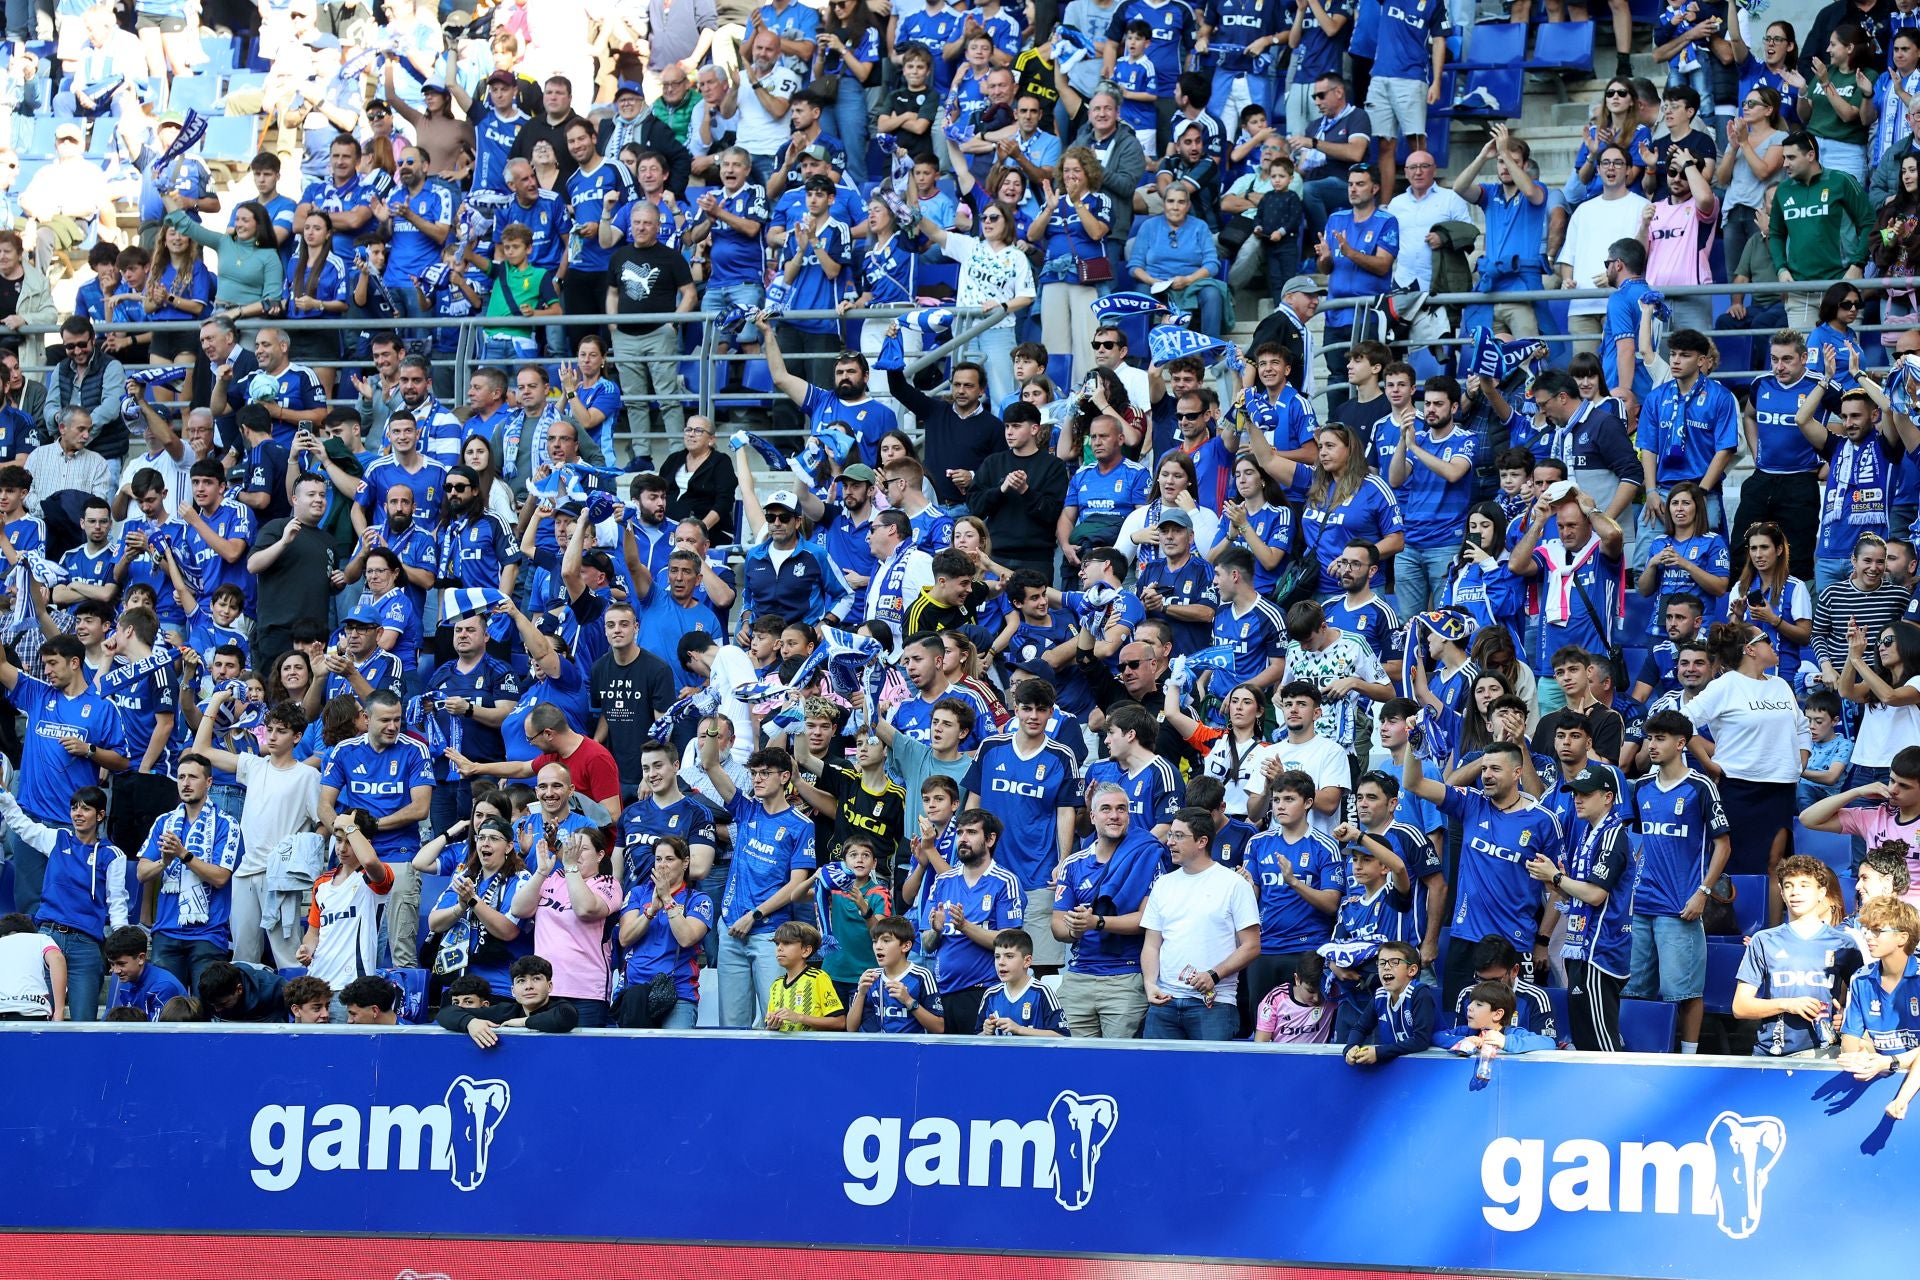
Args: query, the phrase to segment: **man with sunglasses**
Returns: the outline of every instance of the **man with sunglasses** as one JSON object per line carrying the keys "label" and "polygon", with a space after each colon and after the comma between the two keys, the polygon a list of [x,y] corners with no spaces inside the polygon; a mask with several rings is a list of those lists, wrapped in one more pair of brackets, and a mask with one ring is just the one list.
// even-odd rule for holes
{"label": "man with sunglasses", "polygon": [[50,440],[57,435],[60,417],[68,407],[78,406],[89,411],[94,433],[87,447],[114,462],[125,457],[129,447],[129,435],[119,408],[127,377],[119,360],[102,350],[91,320],[77,313],[63,322],[60,332],[63,356],[47,375],[47,392],[43,408],[45,435]]}
{"label": "man with sunglasses", "polygon": [[1340,78],[1336,65],[1312,84],[1311,97],[1320,114],[1310,127],[1303,121],[1295,122],[1297,132],[1287,140],[1304,184],[1301,197],[1306,209],[1308,231],[1316,235],[1323,231],[1331,212],[1346,205],[1346,174],[1349,166],[1366,162],[1372,150],[1372,123],[1366,111],[1348,103],[1346,82]]}

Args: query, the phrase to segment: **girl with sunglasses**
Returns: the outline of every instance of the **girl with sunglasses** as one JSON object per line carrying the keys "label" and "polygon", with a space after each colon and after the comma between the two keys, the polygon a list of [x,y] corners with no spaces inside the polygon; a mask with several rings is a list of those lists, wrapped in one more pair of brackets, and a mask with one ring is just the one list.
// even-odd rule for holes
{"label": "girl with sunglasses", "polygon": [[[1832,381],[1838,391],[1850,390],[1859,384],[1849,369],[1855,360],[1862,369],[1869,364],[1861,337],[1854,326],[1861,319],[1862,291],[1856,283],[1844,281],[1830,286],[1822,296],[1818,311],[1818,322],[1808,336],[1809,366],[1811,371]],[[1829,349],[1833,355],[1833,368],[1824,367],[1820,362]]]}
{"label": "girl with sunglasses", "polygon": [[1853,788],[1887,780],[1894,756],[1904,747],[1920,742],[1920,625],[1905,621],[1893,621],[1872,629],[1850,623],[1847,636],[1847,658],[1839,674],[1838,692],[1860,707],[1847,786]]}

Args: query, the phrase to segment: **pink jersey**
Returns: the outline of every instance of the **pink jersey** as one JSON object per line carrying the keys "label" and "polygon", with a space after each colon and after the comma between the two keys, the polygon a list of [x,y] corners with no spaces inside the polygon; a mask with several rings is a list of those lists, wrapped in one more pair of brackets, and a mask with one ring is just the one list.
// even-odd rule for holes
{"label": "pink jersey", "polygon": [[[534,951],[553,965],[552,995],[572,998],[608,1000],[611,966],[611,939],[607,930],[608,917],[584,922],[572,907],[565,871],[558,867],[540,886],[539,906],[535,921]],[[611,876],[601,875],[584,881],[590,892],[607,904],[611,914],[621,902],[618,887]]]}
{"label": "pink jersey", "polygon": [[1696,201],[1689,198],[1682,201],[1661,200],[1651,206],[1654,216],[1649,228],[1646,282],[1655,287],[1713,283],[1708,253],[1713,240],[1713,219],[1703,217]]}
{"label": "pink jersey", "polygon": [[1325,1005],[1303,1006],[1294,1002],[1291,996],[1291,984],[1283,984],[1263,999],[1258,1008],[1256,1018],[1256,1031],[1270,1033],[1275,1043],[1306,1044],[1326,1043],[1330,1038],[1333,1024],[1332,1012]]}
{"label": "pink jersey", "polygon": [[1862,838],[1869,853],[1879,844],[1889,841],[1898,841],[1906,844],[1908,851],[1906,859],[1910,880],[1909,890],[1901,897],[1908,903],[1920,908],[1920,818],[1910,823],[1901,823],[1897,807],[1887,802],[1876,806],[1842,809],[1837,817],[1837,824],[1842,832]]}

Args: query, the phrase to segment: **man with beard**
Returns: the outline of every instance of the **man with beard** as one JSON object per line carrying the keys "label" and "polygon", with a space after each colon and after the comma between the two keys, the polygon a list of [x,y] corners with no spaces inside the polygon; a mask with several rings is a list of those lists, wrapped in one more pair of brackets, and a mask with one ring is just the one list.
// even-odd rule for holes
{"label": "man with beard", "polygon": [[861,452],[858,460],[877,465],[879,439],[899,425],[893,409],[869,394],[869,367],[866,357],[858,351],[842,351],[834,360],[832,392],[816,387],[788,370],[771,322],[763,316],[755,318],[761,337],[772,384],[797,407],[809,434],[816,434],[835,424],[851,431]]}
{"label": "man with beard", "polygon": [[1004,829],[1000,820],[982,809],[964,810],[957,819],[955,849],[960,864],[940,875],[930,889],[928,927],[922,935],[922,948],[934,955],[949,1034],[975,1035],[980,1004],[994,973],[994,937],[1002,930],[1023,925],[1025,896],[1014,873],[996,864],[993,855]]}
{"label": "man with beard", "polygon": [[678,642],[686,634],[697,631],[723,639],[724,627],[714,609],[697,599],[696,592],[702,577],[702,558],[691,550],[677,549],[668,556],[664,592],[655,576],[643,569],[635,578],[634,604],[638,613],[640,648],[669,660],[676,694],[689,692],[702,681],[679,664],[676,657]]}
{"label": "man with beard", "polygon": [[[489,588],[512,594],[523,556],[515,536],[498,517],[489,512],[480,492],[476,473],[462,464],[448,473],[436,552],[437,581],[442,588]],[[436,659],[444,663],[454,655],[448,630],[443,626],[435,636]],[[497,616],[489,621],[490,638],[503,646],[496,656],[503,656],[509,622]]]}
{"label": "man with beard", "polygon": [[500,477],[513,488],[516,500],[523,498],[537,468],[550,457],[548,438],[555,423],[573,423],[581,455],[590,465],[601,466],[605,459],[592,435],[563,409],[564,402],[550,398],[551,383],[545,368],[537,364],[522,365],[514,377],[513,411],[491,437],[492,452],[499,461]]}
{"label": "man with beard", "polygon": [[426,356],[410,355],[400,361],[397,378],[401,401],[395,415],[405,414],[413,417],[419,428],[418,449],[443,467],[453,467],[461,462],[461,448],[466,432],[458,418],[434,397],[432,363]]}
{"label": "man with beard", "polygon": [[328,468],[336,486],[366,512],[385,511],[386,500],[393,491],[404,488],[414,496],[414,508],[429,525],[436,520],[443,497],[447,466],[420,451],[421,427],[410,410],[402,408],[389,419],[386,435],[391,451],[368,465],[364,479],[355,478],[337,466]]}
{"label": "man with beard", "polygon": [[1379,563],[1377,548],[1371,542],[1356,540],[1348,544],[1330,567],[1330,572],[1345,590],[1344,595],[1327,599],[1322,606],[1327,625],[1364,641],[1396,682],[1399,678],[1402,621],[1394,605],[1373,589],[1372,582]]}
{"label": "man with beard", "polygon": [[915,417],[925,434],[924,464],[938,501],[954,513],[964,506],[973,476],[987,458],[1001,449],[1004,441],[1004,423],[985,406],[986,371],[969,360],[953,365],[948,399],[936,399],[919,390],[902,371],[887,370],[888,393]]}

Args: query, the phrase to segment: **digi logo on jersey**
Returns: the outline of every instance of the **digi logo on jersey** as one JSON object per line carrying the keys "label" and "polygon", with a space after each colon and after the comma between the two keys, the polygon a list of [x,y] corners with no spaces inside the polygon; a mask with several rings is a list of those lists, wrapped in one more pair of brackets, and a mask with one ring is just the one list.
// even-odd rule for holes
{"label": "digi logo on jersey", "polygon": [[406,1105],[361,1107],[340,1102],[318,1106],[309,1117],[307,1106],[268,1105],[255,1112],[251,1126],[252,1182],[263,1191],[290,1191],[307,1172],[446,1170],[457,1190],[476,1191],[487,1177],[491,1147],[512,1100],[509,1083],[499,1079],[478,1080],[463,1074],[450,1083],[441,1103],[420,1107]]}
{"label": "digi logo on jersey", "polygon": [[1715,1217],[1718,1229],[1731,1239],[1747,1239],[1759,1229],[1768,1177],[1788,1144],[1785,1123],[1774,1116],[1748,1117],[1724,1110],[1709,1125],[1704,1140],[1681,1144],[1622,1142],[1616,1148],[1592,1139],[1572,1139],[1559,1143],[1550,1154],[1553,1171],[1549,1181],[1547,1144],[1541,1139],[1497,1138],[1484,1149],[1481,1165],[1483,1189],[1489,1202],[1482,1211],[1487,1222],[1501,1232],[1523,1232],[1537,1225],[1546,1206],[1563,1213],[1596,1212],[1687,1214]]}
{"label": "digi logo on jersey", "polygon": [[872,1207],[888,1204],[898,1192],[902,1177],[913,1186],[1050,1188],[1056,1203],[1070,1212],[1085,1208],[1093,1199],[1098,1165],[1118,1122],[1119,1104],[1111,1095],[1084,1095],[1065,1089],[1054,1098],[1044,1118],[1022,1122],[1015,1119],[958,1121],[941,1116],[915,1119],[909,1129],[901,1117],[859,1116],[850,1123],[843,1138],[843,1163],[850,1180],[842,1183],[846,1196],[856,1204]]}

